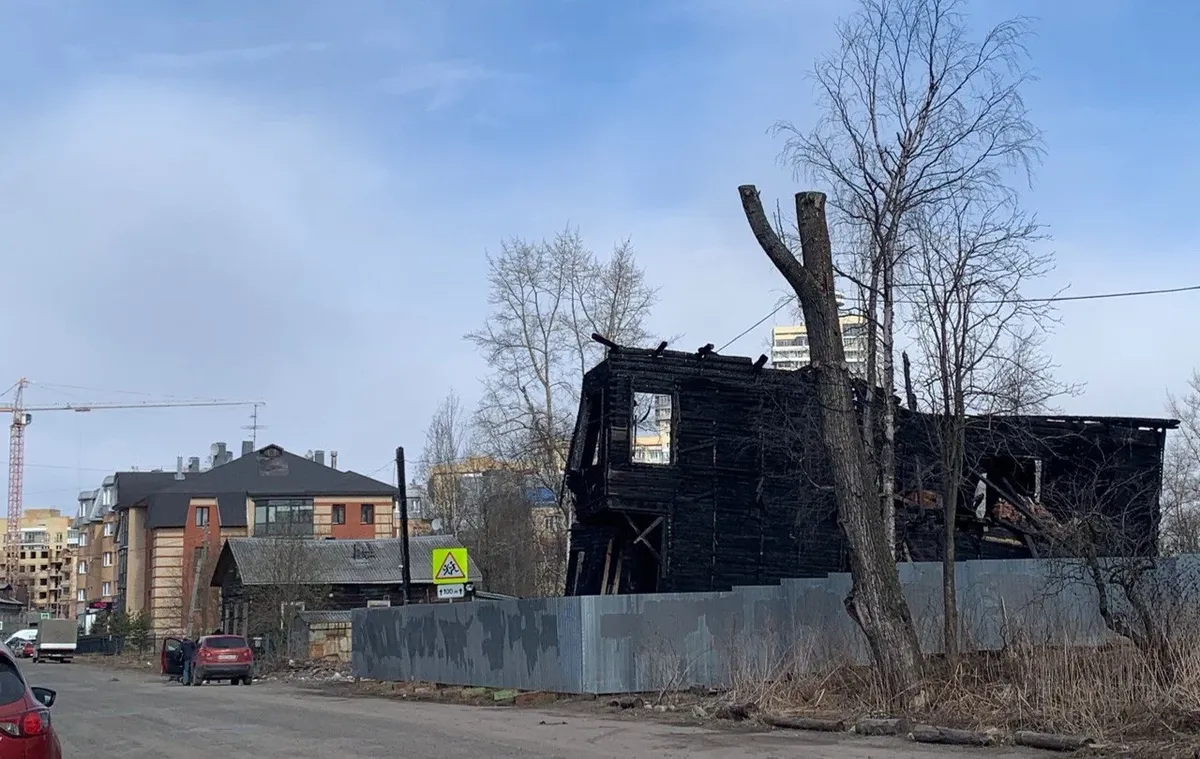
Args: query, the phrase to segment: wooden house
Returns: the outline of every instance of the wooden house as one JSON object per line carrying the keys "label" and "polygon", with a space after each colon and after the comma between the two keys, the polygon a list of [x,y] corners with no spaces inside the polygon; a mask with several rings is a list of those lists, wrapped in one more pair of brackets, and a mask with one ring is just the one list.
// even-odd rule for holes
{"label": "wooden house", "polygon": [[[567,595],[711,591],[845,571],[848,565],[820,430],[811,372],[767,369],[766,360],[716,355],[709,345],[694,354],[660,349],[615,348],[583,378],[579,414],[564,476],[576,519],[571,531]],[[1111,554],[1154,552],[1159,520],[1158,497],[1165,432],[1178,424],[1172,419],[1028,417],[973,417],[969,423],[958,509],[959,559],[1026,557],[1063,549],[1061,541],[1048,540],[1048,532],[1104,512],[1119,529],[1103,549]],[[940,560],[941,511],[936,417],[896,408],[896,536],[898,557],[913,560]]]}

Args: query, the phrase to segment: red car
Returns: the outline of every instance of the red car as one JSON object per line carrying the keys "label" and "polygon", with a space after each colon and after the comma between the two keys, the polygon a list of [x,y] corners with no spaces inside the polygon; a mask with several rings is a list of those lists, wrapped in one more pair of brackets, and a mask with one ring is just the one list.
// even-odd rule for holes
{"label": "red car", "polygon": [[[199,685],[205,682],[223,680],[233,684],[251,685],[254,675],[254,655],[245,637],[238,635],[215,634],[201,637],[198,641],[191,682],[184,684]],[[180,639],[169,638],[164,641],[161,656],[162,673],[173,679],[181,677],[183,668]]]}
{"label": "red car", "polygon": [[56,693],[53,689],[29,686],[11,653],[5,650],[0,652],[0,759],[62,759],[61,746],[52,724],[50,709],[56,698]]}

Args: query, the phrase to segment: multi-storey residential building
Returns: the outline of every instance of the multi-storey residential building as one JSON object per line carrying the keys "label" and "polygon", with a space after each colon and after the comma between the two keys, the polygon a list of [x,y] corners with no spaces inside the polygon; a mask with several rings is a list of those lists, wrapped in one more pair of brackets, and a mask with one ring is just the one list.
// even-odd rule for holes
{"label": "multi-storey residential building", "polygon": [[[774,369],[795,370],[809,364],[811,359],[808,334],[806,324],[774,327],[772,331],[771,362]],[[846,314],[839,317],[843,335],[843,343],[847,360],[851,373],[858,378],[865,379],[867,374],[868,342],[869,327],[867,319],[863,316]]]}
{"label": "multi-storey residential building", "polygon": [[536,536],[547,537],[559,535],[566,526],[559,507],[556,493],[538,482],[537,474],[521,465],[514,465],[486,456],[472,456],[456,462],[431,467],[428,484],[422,494],[427,518],[438,519],[438,527],[440,532],[456,532],[465,528],[468,518],[455,512],[463,508],[478,508],[480,502],[516,488],[523,491],[529,510],[529,514]]}
{"label": "multi-storey residential building", "polygon": [[[90,630],[97,616],[115,606],[118,570],[117,515],[114,509],[116,501],[116,474],[105,478],[100,488],[79,493],[79,512],[73,526],[76,537],[76,581],[74,592],[75,615],[85,630]],[[127,474],[154,476],[162,473],[145,473],[136,472]]]}
{"label": "multi-storey residential building", "polygon": [[116,602],[128,614],[149,613],[152,635],[196,631],[219,623],[217,591],[209,586],[212,571],[224,541],[232,537],[269,537],[359,540],[392,537],[395,487],[356,473],[326,466],[322,459],[300,457],[272,444],[255,451],[247,442],[236,459],[214,449],[215,466],[205,471],[192,471],[180,461],[177,473],[119,473],[114,477],[118,559]]}
{"label": "multi-storey residential building", "polygon": [[[26,600],[31,609],[56,618],[74,618],[74,554],[72,520],[58,509],[48,508],[37,508],[24,510],[20,527],[20,541],[18,555],[20,584],[14,589],[18,599]],[[0,517],[0,530],[7,536],[7,520]]]}

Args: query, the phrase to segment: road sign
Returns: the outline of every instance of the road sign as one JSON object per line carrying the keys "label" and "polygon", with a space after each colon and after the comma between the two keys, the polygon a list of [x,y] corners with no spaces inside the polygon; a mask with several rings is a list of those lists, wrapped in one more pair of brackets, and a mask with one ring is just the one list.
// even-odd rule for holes
{"label": "road sign", "polygon": [[40,615],[40,619],[45,620],[51,619],[51,615],[52,616],[50,612],[41,612]]}
{"label": "road sign", "polygon": [[433,581],[436,585],[453,584],[460,584],[468,581],[468,552],[466,548],[440,548],[432,550],[432,565]]}
{"label": "road sign", "polygon": [[451,585],[447,584],[437,586],[438,599],[453,599],[465,597],[465,584],[455,584]]}

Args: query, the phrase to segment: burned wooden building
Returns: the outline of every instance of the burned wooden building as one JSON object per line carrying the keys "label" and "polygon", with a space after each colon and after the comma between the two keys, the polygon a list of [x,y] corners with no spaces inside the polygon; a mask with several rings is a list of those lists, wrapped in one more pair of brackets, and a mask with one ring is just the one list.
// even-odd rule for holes
{"label": "burned wooden building", "polygon": [[[605,360],[584,376],[578,418],[566,468],[566,493],[574,509],[566,593],[572,595],[712,591],[847,570],[847,555],[838,523],[829,468],[821,437],[811,373],[766,368],[766,360],[716,355],[709,345],[694,354],[667,350],[665,344],[654,350],[611,347]],[[1021,416],[970,418],[959,490],[956,549],[959,560],[1070,554],[1075,533],[1088,532],[1087,550],[1109,555],[1155,551],[1165,431],[1178,423],[1165,419]],[[896,415],[896,541],[899,560],[941,560],[943,530],[937,418],[898,407]]]}

